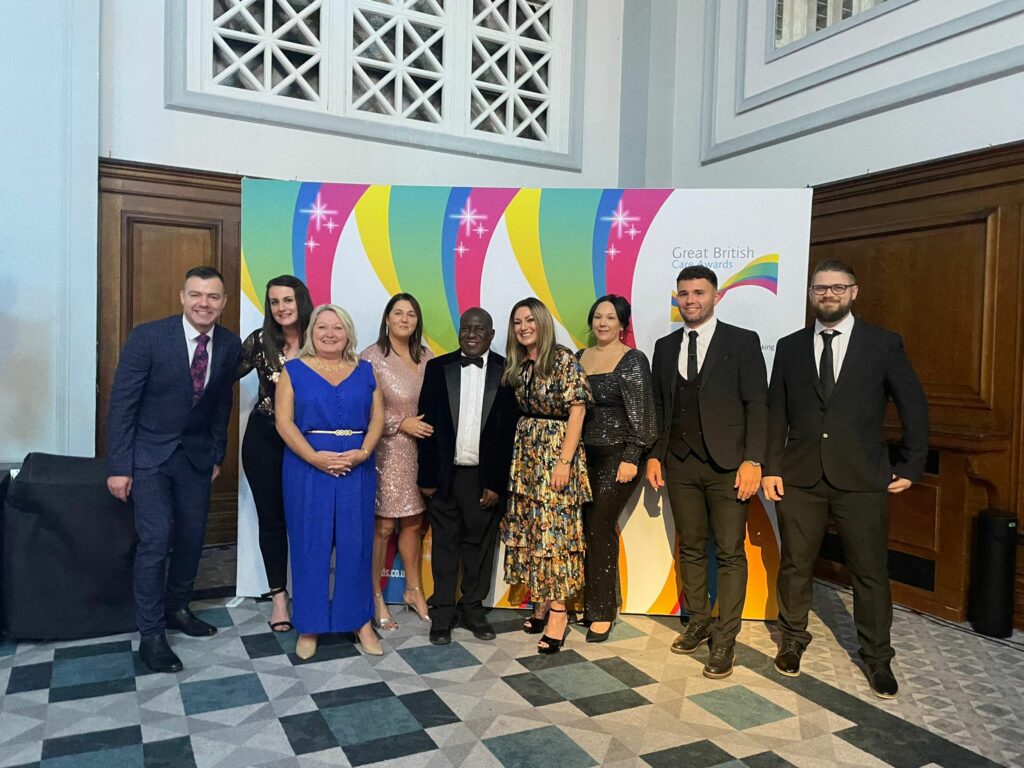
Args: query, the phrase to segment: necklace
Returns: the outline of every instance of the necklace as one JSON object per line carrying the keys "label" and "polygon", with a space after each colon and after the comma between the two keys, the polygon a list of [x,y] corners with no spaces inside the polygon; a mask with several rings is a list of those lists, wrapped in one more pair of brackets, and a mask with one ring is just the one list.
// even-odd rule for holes
{"label": "necklace", "polygon": [[316,357],[311,357],[310,360],[314,368],[326,373],[336,373],[344,370],[347,365],[347,361],[342,360],[332,363],[325,362]]}

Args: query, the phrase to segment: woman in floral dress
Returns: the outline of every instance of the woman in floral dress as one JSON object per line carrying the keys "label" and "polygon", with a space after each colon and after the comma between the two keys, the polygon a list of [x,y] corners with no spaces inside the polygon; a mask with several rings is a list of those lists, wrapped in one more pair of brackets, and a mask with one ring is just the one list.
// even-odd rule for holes
{"label": "woman in floral dress", "polygon": [[565,601],[581,591],[584,581],[584,539],[581,507],[592,499],[581,436],[586,410],[593,401],[583,370],[571,351],[555,343],[554,324],[548,308],[535,297],[519,301],[512,309],[509,324],[506,367],[503,382],[515,389],[516,400],[523,413],[517,428],[509,486],[509,509],[502,523],[502,539],[505,546],[505,579],[508,584],[528,587],[535,606],[534,614],[525,621],[524,630],[529,633],[546,631],[537,645],[539,653],[550,654],[560,651],[567,627]]}

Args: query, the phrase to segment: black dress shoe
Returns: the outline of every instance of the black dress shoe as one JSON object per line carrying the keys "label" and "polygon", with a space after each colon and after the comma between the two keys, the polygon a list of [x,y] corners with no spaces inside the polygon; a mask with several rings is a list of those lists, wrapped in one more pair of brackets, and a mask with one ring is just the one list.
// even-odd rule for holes
{"label": "black dress shoe", "polygon": [[710,632],[710,624],[706,622],[700,622],[690,621],[685,627],[682,633],[677,636],[671,647],[672,652],[680,654],[693,654],[699,646],[708,639]]}
{"label": "black dress shoe", "polygon": [[173,652],[168,643],[165,635],[161,634],[152,636],[142,637],[139,646],[139,653],[142,660],[151,671],[159,673],[174,673],[182,670],[183,666],[178,656]]}
{"label": "black dress shoe", "polygon": [[451,628],[432,628],[429,632],[429,643],[436,645],[443,645],[450,644],[451,640]]}
{"label": "black dress shoe", "polygon": [[898,684],[888,661],[879,663],[867,665],[866,674],[872,692],[878,697],[884,699],[892,699],[896,697],[898,692]]}
{"label": "black dress shoe", "polygon": [[780,674],[791,677],[799,676],[801,659],[805,649],[800,643],[792,639],[785,639],[782,643],[779,651],[775,658],[774,663],[776,669]]}
{"label": "black dress shoe", "polygon": [[205,637],[215,635],[218,631],[216,627],[199,619],[186,607],[164,616],[167,629],[180,631],[189,636],[196,637]]}
{"label": "black dress shoe", "polygon": [[461,620],[462,625],[472,633],[476,639],[487,641],[496,639],[496,634],[491,624],[484,619],[472,619],[466,615],[462,615]]}
{"label": "black dress shoe", "polygon": [[709,659],[703,670],[703,675],[708,678],[713,679],[722,679],[731,675],[733,671],[734,661],[734,645],[729,645],[716,648],[711,652]]}

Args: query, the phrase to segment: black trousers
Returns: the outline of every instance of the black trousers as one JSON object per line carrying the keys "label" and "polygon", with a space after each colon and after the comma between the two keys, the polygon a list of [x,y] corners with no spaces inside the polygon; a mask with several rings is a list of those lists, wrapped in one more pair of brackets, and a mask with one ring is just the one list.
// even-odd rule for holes
{"label": "black trousers", "polygon": [[284,513],[282,482],[282,467],[285,445],[276,430],[274,419],[253,410],[250,414],[242,445],[241,455],[243,467],[254,499],[259,525],[259,542],[270,590],[284,589],[287,583],[288,542]]}
{"label": "black trousers", "polygon": [[740,628],[747,583],[747,563],[744,543],[747,518],[747,503],[738,501],[734,486],[735,470],[723,470],[711,463],[702,461],[691,452],[682,460],[670,452],[666,460],[665,479],[677,533],[680,539],[680,565],[684,594],[683,606],[691,621],[712,622],[709,588],[707,545],[709,532],[713,534],[718,571],[717,580],[718,621],[711,624],[711,642],[714,647],[726,647],[734,644]]}
{"label": "black trousers", "polygon": [[840,491],[823,479],[809,489],[786,484],[784,499],[777,506],[782,546],[778,586],[779,622],[784,638],[793,639],[805,646],[812,640],[807,628],[813,588],[813,569],[829,520],[833,521],[838,532],[852,580],[854,620],[863,659],[869,664],[889,661],[895,655],[890,640],[893,611],[887,564],[889,513],[888,492],[860,492]]}
{"label": "black trousers", "polygon": [[131,493],[138,541],[133,569],[136,621],[140,633],[143,637],[161,634],[165,628],[165,615],[187,607],[191,598],[205,536],[211,492],[211,470],[199,471],[187,458],[184,449],[179,445],[172,455],[159,467],[134,470]]}
{"label": "black trousers", "polygon": [[[442,628],[452,626],[458,613],[477,621],[483,620],[486,612],[482,604],[490,589],[498,527],[504,506],[504,497],[493,507],[482,509],[479,503],[483,490],[478,467],[456,467],[454,471],[452,492],[449,498],[434,496],[429,500],[432,537],[431,566],[435,589],[429,600],[429,613],[434,627]],[[460,598],[456,599],[460,560],[463,567]]]}
{"label": "black trousers", "polygon": [[617,483],[615,478],[621,459],[624,446],[620,444],[611,446],[586,446],[588,476],[592,487],[593,501],[583,507],[583,522],[586,548],[585,559],[584,613],[586,618],[596,622],[611,621],[615,618],[618,601],[618,573],[619,535],[617,521],[639,481],[640,471],[630,483]]}

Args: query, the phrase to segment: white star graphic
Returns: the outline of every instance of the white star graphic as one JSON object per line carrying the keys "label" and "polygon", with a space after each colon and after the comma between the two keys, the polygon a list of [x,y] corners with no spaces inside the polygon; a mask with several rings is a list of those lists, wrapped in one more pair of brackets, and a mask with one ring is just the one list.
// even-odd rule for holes
{"label": "white star graphic", "polygon": [[311,253],[319,244],[311,238],[305,242],[305,244],[308,249]]}
{"label": "white star graphic", "polygon": [[325,225],[329,232],[333,234],[333,230],[339,226],[333,219],[329,219]]}
{"label": "white star graphic", "polygon": [[640,234],[641,230],[634,225],[627,230],[627,234],[629,235],[631,240],[635,239],[636,235]]}
{"label": "white star graphic", "polygon": [[469,250],[463,243],[459,243],[459,244],[454,250],[460,259],[465,253],[469,252]]}
{"label": "white star graphic", "polygon": [[466,203],[458,214],[450,217],[457,220],[465,227],[465,234],[468,236],[473,229],[473,225],[482,220],[487,220],[487,216],[479,213],[472,207],[470,198],[467,198]]}
{"label": "white star graphic", "polygon": [[330,209],[322,203],[319,191],[311,208],[301,210],[300,212],[309,215],[315,222],[317,231],[319,231],[323,220],[338,213],[338,211]]}
{"label": "white star graphic", "polygon": [[605,252],[607,256],[609,256],[611,260],[614,260],[615,256],[621,252],[613,246],[615,245],[611,245]]}
{"label": "white star graphic", "polygon": [[616,237],[620,239],[622,238],[624,227],[632,222],[641,220],[639,216],[630,215],[629,212],[623,209],[621,198],[617,207],[611,216],[600,217],[602,221],[607,221],[612,223],[612,227],[616,229]]}
{"label": "white star graphic", "polygon": [[478,238],[481,237],[489,231],[489,230],[482,225],[483,224],[479,224],[472,230],[477,234]]}

